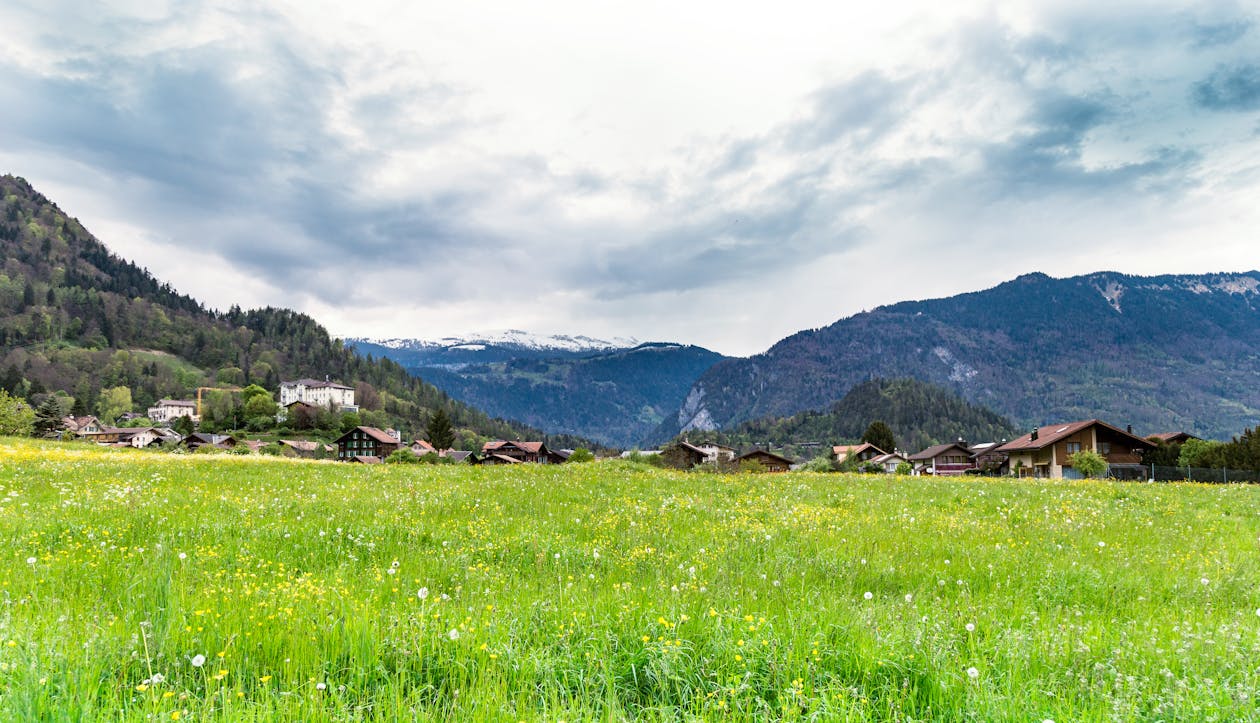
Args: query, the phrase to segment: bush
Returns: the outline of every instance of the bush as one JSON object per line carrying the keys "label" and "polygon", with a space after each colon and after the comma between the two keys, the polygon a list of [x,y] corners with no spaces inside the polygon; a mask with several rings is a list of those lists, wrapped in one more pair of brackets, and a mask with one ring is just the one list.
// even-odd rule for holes
{"label": "bush", "polygon": [[421,462],[421,458],[416,455],[413,451],[407,448],[399,448],[392,453],[383,461],[393,464],[417,464]]}
{"label": "bush", "polygon": [[595,457],[593,453],[589,450],[584,448],[576,448],[570,455],[567,461],[575,463],[585,463],[594,461]]}
{"label": "bush", "polygon": [[248,455],[252,453],[252,451],[247,445],[240,443],[228,449],[228,454],[239,455]]}
{"label": "bush", "polygon": [[1103,475],[1108,469],[1109,465],[1105,458],[1097,452],[1093,450],[1084,449],[1077,452],[1069,457],[1069,462],[1087,478],[1094,478]]}
{"label": "bush", "polygon": [[908,476],[912,474],[913,470],[913,466],[908,462],[901,462],[896,466],[895,474],[901,476]]}
{"label": "bush", "polygon": [[834,472],[835,468],[829,455],[824,454],[810,460],[802,466],[802,470],[811,472],[824,473]]}
{"label": "bush", "polygon": [[272,442],[260,448],[259,453],[264,455],[277,456],[283,456],[284,454],[285,447],[276,442]]}

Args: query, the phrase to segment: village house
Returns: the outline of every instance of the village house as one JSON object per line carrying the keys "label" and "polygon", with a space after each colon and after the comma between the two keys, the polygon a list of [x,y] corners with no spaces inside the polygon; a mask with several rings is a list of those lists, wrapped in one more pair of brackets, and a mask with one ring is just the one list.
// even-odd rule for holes
{"label": "village house", "polygon": [[344,460],[352,460],[356,457],[367,456],[384,459],[403,446],[401,440],[387,432],[374,427],[358,426],[336,439],[335,443],[337,450],[337,458]]}
{"label": "village house", "polygon": [[1096,419],[1054,425],[1045,425],[1020,438],[1001,446],[998,450],[1008,455],[1011,472],[1018,476],[1077,479],[1084,476],[1072,466],[1071,456],[1083,450],[1094,450],[1108,462],[1110,475],[1127,469],[1140,473],[1143,452],[1155,448],[1156,444]]}
{"label": "village house", "polygon": [[909,461],[915,466],[914,474],[941,476],[961,475],[974,468],[971,451],[966,445],[960,442],[935,445],[921,451],[909,457]]}
{"label": "village house", "polygon": [[837,445],[832,447],[831,458],[834,464],[842,464],[849,460],[855,460],[859,463],[869,461],[876,457],[888,454],[871,443],[862,443],[854,445]]}
{"label": "village house", "polygon": [[200,417],[197,413],[196,402],[191,400],[182,400],[160,399],[153,407],[149,407],[147,411],[147,418],[155,423],[168,424],[181,417],[187,417],[195,423],[200,421]]}
{"label": "village house", "polygon": [[975,470],[990,474],[1003,472],[1007,467],[1008,457],[1005,452],[1000,451],[1001,446],[1006,443],[1005,439],[1000,442],[990,442],[973,444],[969,447],[972,463]]}
{"label": "village house", "polygon": [[715,464],[719,464],[732,461],[736,456],[737,452],[734,448],[713,442],[707,442],[694,445],[694,448],[702,452],[705,456],[703,462]]}
{"label": "village house", "polygon": [[355,403],[354,388],[329,381],[320,381],[308,378],[291,381],[281,381],[279,393],[279,405],[285,408],[295,402],[302,402],[327,409],[337,409],[348,412],[355,412],[359,410]]}
{"label": "village house", "polygon": [[481,463],[486,463],[488,457],[505,457],[518,462],[546,464],[554,464],[564,462],[563,458],[549,450],[543,442],[532,442],[497,440],[483,444]]}
{"label": "village house", "polygon": [[678,441],[664,447],[659,453],[662,460],[666,466],[677,469],[688,469],[704,463],[708,457],[705,451],[685,441]]}
{"label": "village house", "polygon": [[754,450],[738,457],[737,460],[741,465],[745,462],[750,462],[758,464],[767,472],[772,472],[776,473],[789,471],[794,462],[788,458],[763,450]]}
{"label": "village house", "polygon": [[196,432],[184,438],[183,442],[190,451],[194,451],[204,446],[211,446],[219,449],[226,450],[233,448],[239,443],[232,435],[209,433]]}
{"label": "village house", "polygon": [[86,439],[103,445],[126,446],[141,448],[147,447],[160,439],[156,429],[149,427],[129,427],[125,428],[113,427],[102,427],[96,432],[81,434]]}
{"label": "village house", "polygon": [[1187,432],[1166,432],[1147,435],[1146,439],[1165,444],[1171,444],[1182,445],[1187,441],[1193,439],[1197,440],[1201,438]]}
{"label": "village house", "polygon": [[878,465],[885,474],[895,474],[900,465],[909,463],[909,458],[898,452],[894,452],[873,457],[868,460],[870,463]]}
{"label": "village house", "polygon": [[66,431],[76,435],[83,435],[92,434],[100,432],[102,428],[98,419],[94,416],[85,416],[81,417],[67,416],[62,419],[63,426]]}
{"label": "village house", "polygon": [[282,439],[277,442],[283,447],[291,450],[294,455],[304,458],[317,458],[322,454],[330,456],[336,453],[336,448],[316,441],[300,440],[288,440]]}

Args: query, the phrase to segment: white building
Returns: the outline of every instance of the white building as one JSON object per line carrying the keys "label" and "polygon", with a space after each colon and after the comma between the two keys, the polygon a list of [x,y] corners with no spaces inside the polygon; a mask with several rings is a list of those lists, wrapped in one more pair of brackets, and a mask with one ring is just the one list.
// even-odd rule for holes
{"label": "white building", "polygon": [[188,417],[194,422],[200,421],[196,411],[196,402],[189,400],[179,400],[161,399],[152,407],[148,408],[147,416],[152,422],[165,424],[171,422],[180,417]]}
{"label": "white building", "polygon": [[281,381],[279,406],[285,407],[295,402],[302,402],[331,409],[335,407],[345,411],[357,411],[354,398],[354,388],[328,381],[320,381],[312,379],[301,379],[294,381]]}

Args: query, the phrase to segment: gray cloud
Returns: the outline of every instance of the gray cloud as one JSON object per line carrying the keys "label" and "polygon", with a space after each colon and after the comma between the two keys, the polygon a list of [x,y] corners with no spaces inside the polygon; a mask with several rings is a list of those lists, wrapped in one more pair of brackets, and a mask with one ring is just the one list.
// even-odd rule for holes
{"label": "gray cloud", "polygon": [[1219,67],[1207,78],[1195,84],[1192,95],[1196,104],[1207,109],[1221,111],[1247,111],[1260,109],[1260,65],[1239,65],[1230,67]]}

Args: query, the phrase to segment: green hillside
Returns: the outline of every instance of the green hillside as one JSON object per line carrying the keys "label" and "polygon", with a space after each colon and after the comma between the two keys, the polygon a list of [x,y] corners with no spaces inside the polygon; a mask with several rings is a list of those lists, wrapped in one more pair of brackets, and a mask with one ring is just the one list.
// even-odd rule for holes
{"label": "green hillside", "polygon": [[[327,376],[357,387],[365,419],[419,434],[432,411],[444,407],[466,441],[475,438],[541,438],[541,431],[493,418],[451,398],[388,360],[361,357],[330,336],[314,319],[291,310],[272,308],[216,312],[154,278],[148,271],[113,254],[81,225],[19,177],[0,175],[0,246],[5,254],[0,274],[0,388],[29,399],[60,390],[72,397],[77,411],[94,412],[103,389],[126,387],[139,412],[161,397],[190,397],[197,386],[258,384],[275,392],[281,379]],[[583,440],[552,437],[551,442],[565,447]]]}
{"label": "green hillside", "polygon": [[947,389],[913,379],[904,378],[892,380],[876,379],[860,383],[826,411],[809,411],[783,418],[769,418],[744,422],[729,430],[700,432],[696,430],[685,435],[692,441],[718,441],[738,449],[767,446],[786,450],[790,456],[800,459],[810,458],[825,452],[833,444],[857,442],[872,421],[883,421],[892,429],[899,449],[913,453],[931,445],[961,439],[973,443],[1013,439],[1021,434],[1011,422],[995,412],[967,401]]}

